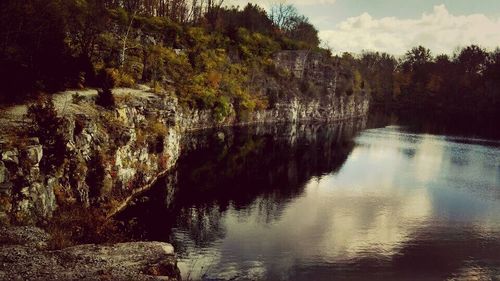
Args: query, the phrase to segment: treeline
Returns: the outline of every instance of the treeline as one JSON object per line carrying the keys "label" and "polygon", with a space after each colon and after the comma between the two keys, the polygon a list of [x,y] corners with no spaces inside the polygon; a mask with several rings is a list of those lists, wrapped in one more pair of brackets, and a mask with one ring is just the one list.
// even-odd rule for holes
{"label": "treeline", "polygon": [[452,56],[444,55],[433,56],[430,50],[421,46],[413,48],[398,60],[394,56],[383,53],[373,52],[366,52],[355,58],[348,54],[343,54],[345,58],[358,68],[371,90],[372,101],[376,104],[393,109],[415,109],[430,112],[459,113],[500,113],[500,49],[489,51],[475,45],[471,45],[457,51]]}
{"label": "treeline", "polygon": [[269,14],[258,6],[249,4],[243,8],[225,6],[222,0],[2,0],[0,7],[0,104],[21,101],[41,92],[50,93],[69,88],[129,86],[139,82],[148,83],[157,91],[172,90],[187,104],[213,107],[222,112],[227,111],[228,104],[232,103],[244,110],[250,110],[266,104],[266,97],[251,94],[255,78],[261,72],[275,73],[270,62],[271,55],[280,50],[306,49],[320,51],[317,30],[291,5],[276,5]]}

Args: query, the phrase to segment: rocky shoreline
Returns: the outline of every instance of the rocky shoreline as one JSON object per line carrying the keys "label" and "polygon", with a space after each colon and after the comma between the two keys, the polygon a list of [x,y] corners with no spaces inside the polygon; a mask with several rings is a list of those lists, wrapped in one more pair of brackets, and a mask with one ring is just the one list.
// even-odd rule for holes
{"label": "rocky shoreline", "polygon": [[0,227],[0,280],[132,280],[136,281],[149,280],[180,280],[180,273],[177,267],[175,254],[171,244],[159,242],[134,242],[109,245],[80,245],[59,250],[52,250],[48,249],[49,234],[39,228],[26,226],[27,227]]}

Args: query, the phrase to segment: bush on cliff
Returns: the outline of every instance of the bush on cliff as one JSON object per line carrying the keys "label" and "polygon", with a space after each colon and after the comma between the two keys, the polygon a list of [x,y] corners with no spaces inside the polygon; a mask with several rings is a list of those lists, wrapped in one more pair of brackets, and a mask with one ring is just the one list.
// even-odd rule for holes
{"label": "bush on cliff", "polygon": [[41,160],[40,167],[42,171],[47,174],[55,174],[58,168],[62,166],[67,156],[66,143],[64,135],[64,122],[62,118],[58,116],[52,98],[48,97],[41,97],[35,104],[29,106],[27,116],[31,122],[31,128],[30,132],[32,136],[38,138],[43,147],[43,156]]}
{"label": "bush on cliff", "polygon": [[104,88],[106,89],[102,89],[98,90],[98,95],[96,99],[96,104],[106,108],[109,109],[111,109],[115,107],[115,99],[113,95],[112,90],[108,88]]}
{"label": "bush on cliff", "polygon": [[87,165],[88,167],[88,171],[86,176],[85,181],[89,188],[89,193],[88,195],[90,200],[94,201],[102,195],[102,191],[106,174],[105,169],[105,157],[102,152],[94,152],[91,156],[89,161]]}
{"label": "bush on cliff", "polygon": [[112,90],[117,84],[119,75],[117,69],[102,69],[99,75],[99,82],[101,86],[101,90],[98,90],[98,95],[96,100],[96,104],[104,107],[108,109],[111,109],[115,107],[115,99],[113,95]]}
{"label": "bush on cliff", "polygon": [[49,243],[50,249],[60,249],[79,244],[106,243],[115,243],[125,241],[118,222],[107,218],[105,208],[87,208],[76,205],[63,205],[58,209],[46,229],[51,236]]}

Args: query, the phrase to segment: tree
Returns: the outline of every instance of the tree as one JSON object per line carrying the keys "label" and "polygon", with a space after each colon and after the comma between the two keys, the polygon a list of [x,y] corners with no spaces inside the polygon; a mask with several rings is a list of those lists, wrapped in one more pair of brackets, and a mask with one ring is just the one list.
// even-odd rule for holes
{"label": "tree", "polygon": [[214,30],[216,29],[218,18],[219,20],[219,14],[222,6],[224,2],[224,0],[207,0],[206,11],[205,16],[208,22],[211,29]]}
{"label": "tree", "polygon": [[49,0],[29,0],[25,1],[5,0],[1,1],[0,26],[0,80],[2,86],[0,90],[0,100],[11,101],[24,97],[28,94],[39,91],[54,91],[63,87],[70,77],[65,69],[70,59],[65,41],[66,31],[65,33],[64,15],[61,1]]}
{"label": "tree", "polygon": [[66,15],[65,15],[69,38],[74,49],[77,53],[77,55],[89,58],[91,58],[93,54],[95,45],[98,37],[109,25],[109,16],[103,2],[99,0],[70,0],[68,1],[64,1]]}
{"label": "tree", "polygon": [[308,18],[301,16],[296,16],[291,19],[291,23],[290,28],[287,32],[287,34],[291,39],[299,41],[305,42],[309,45],[314,47],[318,46],[320,42],[317,29],[311,24],[309,22]]}
{"label": "tree", "polygon": [[293,40],[298,41],[305,43],[310,46],[317,47],[320,43],[318,32],[314,26],[310,23],[308,18],[304,16],[299,14],[297,10],[293,5],[289,5],[281,3],[271,6],[270,18],[279,31],[288,37]]}
{"label": "tree", "polygon": [[269,18],[265,10],[256,5],[249,3],[240,11],[239,7],[222,8],[220,12],[220,27],[221,31],[228,35],[231,39],[235,39],[239,28],[244,28],[251,32],[258,32],[262,34],[271,34],[274,29],[273,22]]}
{"label": "tree", "polygon": [[394,89],[394,73],[397,66],[397,62],[394,56],[385,53],[373,52],[363,52],[357,63],[357,67],[360,71],[363,77],[371,88],[372,96],[377,103],[387,103],[392,102],[392,98]]}
{"label": "tree", "polygon": [[271,19],[269,19],[265,10],[256,5],[252,5],[251,3],[248,3],[240,14],[239,26],[247,29],[253,32],[258,32],[264,34],[268,34],[272,31],[273,27]]}
{"label": "tree", "polygon": [[[423,108],[429,104],[429,82],[433,79],[432,74],[432,68],[433,58],[429,49],[422,46],[418,46],[413,48],[407,52],[400,62],[400,66],[398,78],[399,89],[398,92],[400,93],[398,102],[407,106],[418,108]],[[434,88],[435,83],[431,84]]]}
{"label": "tree", "polygon": [[418,46],[413,48],[405,54],[405,55],[403,59],[403,68],[406,70],[414,70],[414,69],[427,64],[431,62],[432,60],[432,56],[430,50],[422,46]]}
{"label": "tree", "polygon": [[76,57],[76,61],[72,68],[76,75],[83,74],[85,82],[95,82],[95,75],[92,63],[96,54],[96,45],[100,36],[108,27],[110,23],[110,18],[104,1],[96,0],[68,0],[63,2],[64,4],[63,9],[67,33],[66,37],[73,55]]}
{"label": "tree", "polygon": [[486,81],[486,85],[488,104],[489,108],[493,111],[500,112],[500,47],[491,52],[488,56],[488,62],[484,74],[484,78]]}
{"label": "tree", "polygon": [[290,30],[293,24],[293,19],[299,17],[298,11],[294,6],[289,4],[279,3],[271,7],[270,14],[270,18],[278,29],[283,30]]}
{"label": "tree", "polygon": [[137,11],[134,11],[131,17],[130,17],[128,26],[125,33],[122,36],[121,40],[122,45],[120,55],[120,67],[123,68],[126,58],[126,52],[130,47],[127,46],[128,40],[130,33],[134,20]]}
{"label": "tree", "polygon": [[461,50],[461,51],[456,58],[456,61],[460,66],[467,74],[474,75],[481,75],[486,67],[488,57],[488,53],[483,49],[476,45],[471,45]]}

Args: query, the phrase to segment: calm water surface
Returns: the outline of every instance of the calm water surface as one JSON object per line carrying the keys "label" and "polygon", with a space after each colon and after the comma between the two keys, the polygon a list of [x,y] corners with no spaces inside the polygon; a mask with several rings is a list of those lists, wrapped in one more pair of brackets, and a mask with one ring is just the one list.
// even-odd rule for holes
{"label": "calm water surface", "polygon": [[176,170],[123,215],[132,224],[135,239],[168,241],[174,244],[179,256],[179,265],[184,279],[199,280],[500,280],[500,142],[493,137],[459,133],[443,134],[443,130],[428,130],[407,126],[402,122],[388,119],[368,126],[365,119],[330,125],[317,124],[239,128],[197,133],[186,139],[183,156]]}

